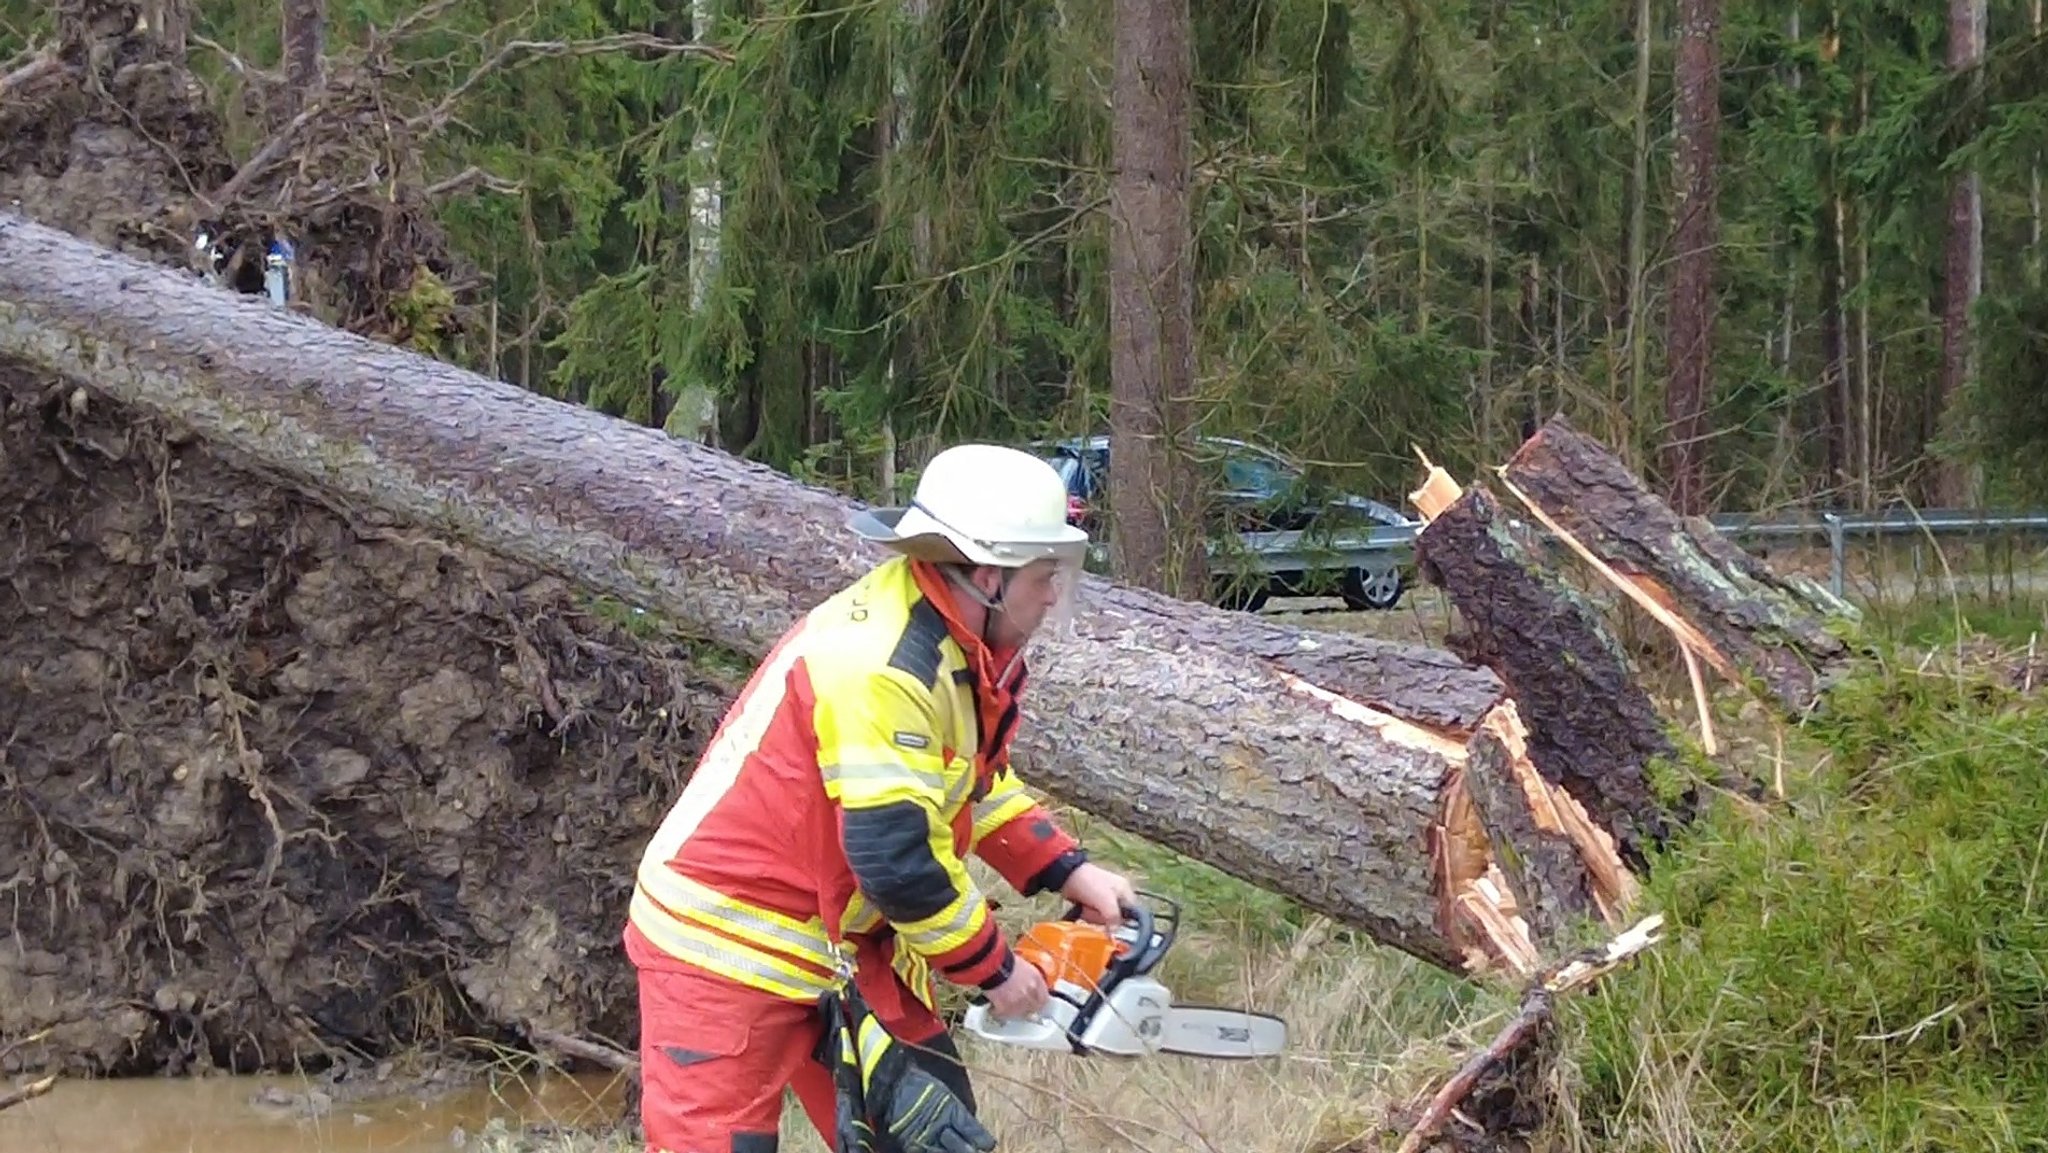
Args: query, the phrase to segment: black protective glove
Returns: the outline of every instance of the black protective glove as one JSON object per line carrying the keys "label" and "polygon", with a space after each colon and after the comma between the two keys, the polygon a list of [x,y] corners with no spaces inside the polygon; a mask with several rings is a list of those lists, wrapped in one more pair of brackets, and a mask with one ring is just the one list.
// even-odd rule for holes
{"label": "black protective glove", "polygon": [[869,1104],[876,1121],[907,1153],[989,1153],[997,1147],[996,1139],[944,1084],[909,1060],[900,1048],[890,1055],[901,1060],[884,1062],[895,1065],[893,1083],[884,1085],[885,1069],[878,1069]]}
{"label": "black protective glove", "polygon": [[822,1007],[826,1028],[815,1056],[833,1072],[836,1092],[834,1153],[867,1153],[875,1149],[891,1153],[990,1153],[997,1148],[997,1140],[949,1088],[915,1063],[908,1050],[894,1039],[868,1009],[851,985],[825,997]]}

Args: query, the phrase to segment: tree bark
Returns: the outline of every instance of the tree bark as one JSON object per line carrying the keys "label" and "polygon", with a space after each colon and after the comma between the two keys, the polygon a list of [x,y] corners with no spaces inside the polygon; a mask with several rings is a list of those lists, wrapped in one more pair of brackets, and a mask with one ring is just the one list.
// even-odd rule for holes
{"label": "tree bark", "polygon": [[1558,416],[1525,443],[1505,469],[1505,482],[1529,503],[1539,517],[1629,584],[1625,590],[1640,603],[1671,614],[1687,635],[1680,640],[1733,681],[1755,684],[1786,713],[1797,715],[1809,710],[1852,658],[1848,645],[1828,628],[1828,594],[1814,587],[1778,576],[1698,518],[1682,518],[1651,494],[1606,450]]}
{"label": "tree bark", "polygon": [[1208,596],[1208,580],[1200,474],[1191,459],[1194,373],[1192,230],[1189,195],[1192,86],[1189,0],[1115,0],[1110,238],[1112,470],[1109,482],[1113,571],[1130,583],[1191,600]]}
{"label": "tree bark", "polygon": [[285,115],[287,119],[302,111],[308,96],[324,84],[324,56],[326,21],[326,0],[284,0],[282,34],[285,80]]}
{"label": "tree bark", "polygon": [[1496,671],[1526,724],[1529,757],[1545,779],[1565,789],[1619,841],[1622,853],[1641,868],[1646,841],[1657,845],[1693,816],[1695,797],[1684,796],[1676,809],[1667,808],[1653,793],[1647,770],[1652,761],[1676,759],[1677,747],[1651,700],[1636,681],[1624,651],[1591,604],[1554,573],[1535,534],[1512,525],[1490,490],[1476,485],[1456,494],[1456,484],[1438,470],[1435,476],[1448,505],[1417,495],[1428,523],[1417,539],[1418,568],[1424,578],[1447,591],[1466,628],[1450,642],[1459,655]]}
{"label": "tree bark", "polygon": [[[853,502],[719,452],[322,325],[16,218],[0,214],[0,356],[188,429],[234,460],[325,501],[375,510],[664,614],[679,629],[756,659],[803,613],[882,556],[842,531]],[[1075,636],[1047,643],[1036,665],[1017,750],[1024,775],[1051,795],[1270,890],[1439,966],[1462,968],[1471,958],[1442,913],[1448,883],[1435,847],[1471,729],[1497,697],[1497,683],[1440,652],[1294,632],[1208,607],[1089,579]]]}
{"label": "tree bark", "polygon": [[1649,186],[1651,91],[1653,48],[1653,8],[1650,0],[1638,0],[1635,10],[1636,65],[1634,78],[1632,167],[1629,188],[1629,222],[1627,240],[1627,263],[1628,273],[1625,338],[1630,358],[1629,411],[1633,433],[1639,438],[1650,425],[1651,407],[1649,399],[1647,324],[1644,314],[1649,292],[1650,262],[1647,237]]}
{"label": "tree bark", "polygon": [[[1975,351],[1969,316],[1982,289],[1982,212],[1980,174],[1973,167],[1958,173],[1952,180],[1948,205],[1941,368],[1933,422],[1935,438],[1949,442],[1934,464],[1930,496],[1935,503],[1949,507],[1963,507],[1974,500],[1969,469],[1958,459],[1967,451],[1959,442],[1963,396],[1974,373]],[[1969,72],[1981,65],[1984,50],[1986,11],[1985,0],[1949,0],[1948,67],[1957,74]],[[1981,87],[1972,84],[1971,119],[1977,120]]]}
{"label": "tree bark", "polygon": [[1679,38],[1675,69],[1677,96],[1677,148],[1673,171],[1675,244],[1668,326],[1669,387],[1667,397],[1668,431],[1662,454],[1670,503],[1682,514],[1695,515],[1705,510],[1705,437],[1714,322],[1714,249],[1717,242],[1717,159],[1719,80],[1717,44],[1720,0],[1679,0],[1677,14]]}

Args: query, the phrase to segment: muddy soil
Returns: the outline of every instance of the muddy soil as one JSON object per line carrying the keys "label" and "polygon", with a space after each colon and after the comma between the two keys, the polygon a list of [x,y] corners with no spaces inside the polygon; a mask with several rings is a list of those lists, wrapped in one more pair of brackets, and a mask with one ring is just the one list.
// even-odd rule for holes
{"label": "muddy soil", "polygon": [[517,1044],[526,1025],[634,1044],[636,1000],[618,939],[636,855],[736,686],[737,671],[694,656],[682,642],[641,637],[640,617],[587,604],[555,580],[319,503],[245,472],[100,400],[0,365],[0,805],[0,1074],[44,1068],[107,1074],[328,1066],[466,1038]]}

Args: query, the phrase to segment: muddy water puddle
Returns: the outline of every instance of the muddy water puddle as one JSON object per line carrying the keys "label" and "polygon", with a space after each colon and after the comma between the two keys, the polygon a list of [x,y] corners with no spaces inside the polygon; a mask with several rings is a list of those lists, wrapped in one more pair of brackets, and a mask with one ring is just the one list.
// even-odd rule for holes
{"label": "muddy water puddle", "polygon": [[420,1153],[486,1149],[493,1134],[538,1126],[600,1129],[619,1117],[624,1083],[613,1075],[570,1076],[557,1074],[472,1082],[453,1089],[372,1093],[345,1100],[313,1078],[238,1076],[59,1081],[49,1093],[0,1112],[0,1153]]}

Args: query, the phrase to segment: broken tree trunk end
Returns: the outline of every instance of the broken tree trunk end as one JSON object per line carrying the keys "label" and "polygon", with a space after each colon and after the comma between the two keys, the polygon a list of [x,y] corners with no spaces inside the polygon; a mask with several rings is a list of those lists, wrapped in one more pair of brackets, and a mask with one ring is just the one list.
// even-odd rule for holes
{"label": "broken tree trunk end", "polygon": [[1484,485],[1466,489],[1425,458],[1430,475],[1411,498],[1427,522],[1416,540],[1417,566],[1424,579],[1445,590],[1467,627],[1450,644],[1466,658],[1494,670],[1525,724],[1529,755],[1545,779],[1562,787],[1616,838],[1624,856],[1641,868],[1645,843],[1658,844],[1693,817],[1697,799],[1688,793],[1668,808],[1654,793],[1648,771],[1653,762],[1676,760],[1678,745],[1598,611],[1544,560],[1544,547],[1531,530],[1514,524]]}
{"label": "broken tree trunk end", "polygon": [[1651,915],[1599,948],[1583,951],[1552,966],[1526,987],[1519,1010],[1486,1047],[1471,1055],[1431,1098],[1399,1147],[1398,1153],[1417,1153],[1428,1146],[1462,1103],[1475,1092],[1483,1079],[1499,1070],[1550,1029],[1557,997],[1591,984],[1660,940],[1661,915]]}
{"label": "broken tree trunk end", "polygon": [[1673,634],[1680,647],[1734,682],[1752,687],[1789,717],[1805,714],[1845,669],[1853,655],[1849,645],[1829,629],[1829,607],[1807,586],[1780,576],[1730,542],[1702,518],[1683,518],[1649,492],[1611,452],[1557,415],[1527,440],[1500,473],[1507,488],[1537,519]]}
{"label": "broken tree trunk end", "polygon": [[1637,883],[1619,858],[1609,835],[1594,825],[1570,794],[1547,783],[1532,763],[1514,701],[1497,706],[1471,742],[1462,780],[1481,825],[1488,831],[1492,857],[1506,877],[1532,941],[1540,954],[1553,954],[1580,918],[1594,914],[1613,927],[1637,895]]}

